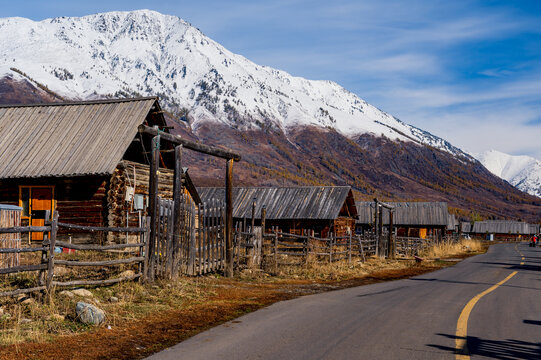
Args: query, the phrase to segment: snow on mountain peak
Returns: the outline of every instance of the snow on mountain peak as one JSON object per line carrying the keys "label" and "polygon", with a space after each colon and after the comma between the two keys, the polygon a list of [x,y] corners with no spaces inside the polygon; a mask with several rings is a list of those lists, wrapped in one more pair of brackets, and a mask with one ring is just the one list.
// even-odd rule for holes
{"label": "snow on mountain peak", "polygon": [[189,119],[195,132],[202,122],[213,121],[225,123],[235,128],[273,127],[285,130],[300,125],[313,125],[333,128],[347,136],[354,136],[365,133],[429,145],[466,158],[471,158],[444,140],[405,123],[371,105],[332,81],[315,81],[293,76],[284,71],[258,65],[239,55],[232,53],[177,16],[164,15],[149,9],[125,12],[111,12],[79,17],[60,17],[36,22],[22,18],[0,18],[1,40],[0,75],[18,72],[35,82],[43,84],[61,96],[72,99],[86,99],[110,97],[159,95],[166,109],[177,116]]}
{"label": "snow on mountain peak", "polygon": [[494,150],[490,150],[476,155],[479,161],[491,172],[497,176],[507,181],[514,186],[523,191],[536,196],[541,197],[541,161],[531,157],[523,155],[519,156],[515,156],[507,154]]}

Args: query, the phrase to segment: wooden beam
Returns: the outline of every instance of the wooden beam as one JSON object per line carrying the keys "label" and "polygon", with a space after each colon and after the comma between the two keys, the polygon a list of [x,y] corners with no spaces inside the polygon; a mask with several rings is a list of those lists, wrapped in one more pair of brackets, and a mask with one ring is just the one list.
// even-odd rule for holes
{"label": "wooden beam", "polygon": [[393,236],[393,211],[389,211],[389,241],[389,256],[391,259],[395,259],[396,251],[395,243],[395,239]]}
{"label": "wooden beam", "polygon": [[181,145],[186,148],[194,151],[226,159],[228,160],[231,159],[235,161],[240,161],[241,157],[240,155],[232,151],[219,148],[198,143],[194,142],[184,139],[179,136],[166,133],[162,132],[155,128],[149,127],[145,125],[139,125],[138,130],[142,133],[148,134],[154,136],[160,135],[163,140],[170,142],[177,145]]}
{"label": "wooden beam", "polygon": [[[182,165],[182,153],[183,145],[175,146],[175,159],[173,185],[173,201],[174,205],[173,214],[173,239],[172,276],[176,276],[178,271],[179,261],[181,252],[180,247],[181,220],[182,213],[180,209],[181,205],[182,181],[182,176],[183,172]],[[200,223],[202,220],[200,217],[199,219]]]}
{"label": "wooden beam", "polygon": [[225,196],[226,208],[225,230],[226,260],[226,276],[233,277],[233,236],[232,232],[233,228],[233,159],[228,159],[226,166],[226,192]]}
{"label": "wooden beam", "polygon": [[147,280],[154,281],[156,264],[154,260],[156,256],[155,251],[156,249],[157,233],[159,217],[158,190],[158,185],[159,151],[161,138],[158,134],[152,140],[151,144],[152,148],[152,152],[149,176],[149,205],[150,227],[150,235],[148,239],[149,242],[148,247],[148,254],[145,255],[149,257],[148,268]]}

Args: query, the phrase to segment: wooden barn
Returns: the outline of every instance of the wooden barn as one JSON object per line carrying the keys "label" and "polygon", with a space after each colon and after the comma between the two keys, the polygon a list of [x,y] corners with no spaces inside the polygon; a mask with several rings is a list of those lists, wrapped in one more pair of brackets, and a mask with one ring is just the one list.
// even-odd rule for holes
{"label": "wooden barn", "polygon": [[506,220],[487,220],[485,221],[477,221],[472,224],[468,233],[470,236],[487,240],[516,240],[527,239],[537,233],[539,233],[539,225],[516,221]]}
{"label": "wooden barn", "polygon": [[[256,226],[260,226],[262,208],[265,207],[266,215],[266,230],[270,231],[274,228],[286,233],[301,234],[305,231],[313,231],[316,237],[327,237],[331,232],[341,237],[354,229],[357,212],[353,195],[351,188],[347,186],[310,186],[308,187],[249,187],[233,189],[233,215],[235,226],[243,226],[250,223],[255,202],[255,220]],[[204,203],[214,199],[224,199],[224,188],[199,188],[199,193]]]}
{"label": "wooden barn", "polygon": [[457,234],[460,232],[460,223],[454,214],[448,214],[448,218],[446,232],[448,235]]}
{"label": "wooden barn", "polygon": [[[0,202],[22,207],[22,225],[43,225],[46,210],[59,212],[61,222],[93,226],[138,226],[147,205],[149,158],[148,153],[153,145],[150,136],[139,132],[138,125],[156,126],[164,132],[169,132],[157,97],[27,105],[0,105]],[[174,167],[174,155],[169,152],[162,152],[159,188],[161,197],[172,197],[172,171],[166,170]],[[103,238],[104,234],[90,234],[64,229],[59,238],[80,242],[128,241],[127,234],[108,235],[108,239]],[[191,200],[199,202],[196,190],[185,170],[183,182]],[[43,234],[33,233],[26,236],[32,240],[42,240]]]}
{"label": "wooden barn", "polygon": [[[388,202],[386,203],[394,207],[393,222],[393,227],[396,228],[397,236],[419,237],[424,238],[428,236],[439,237],[443,236],[446,232],[448,224],[448,210],[447,203],[443,202]],[[374,202],[357,202],[356,204],[359,217],[356,224],[356,230],[359,235],[372,229],[374,222],[375,210],[375,206]],[[389,226],[389,211],[383,211],[383,222],[384,226]]]}

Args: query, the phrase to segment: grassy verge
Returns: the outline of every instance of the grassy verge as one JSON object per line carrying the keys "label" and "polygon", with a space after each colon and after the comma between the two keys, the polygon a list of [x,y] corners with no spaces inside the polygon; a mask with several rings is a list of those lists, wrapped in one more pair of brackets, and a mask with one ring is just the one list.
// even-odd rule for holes
{"label": "grassy verge", "polygon": [[[130,282],[109,287],[91,288],[92,297],[70,297],[59,292],[55,293],[50,303],[44,305],[37,301],[19,299],[3,300],[2,306],[3,314],[0,318],[0,359],[128,359],[141,358],[181,341],[201,331],[278,301],[318,292],[410,277],[452,265],[457,261],[428,260],[418,263],[410,259],[386,260],[371,258],[365,264],[355,261],[350,264],[343,262],[325,265],[310,263],[303,267],[282,268],[279,274],[273,276],[257,270],[245,270],[232,280],[216,275],[194,278],[183,278],[173,281],[162,281],[149,285]],[[99,327],[91,327],[78,322],[74,311],[76,302],[81,300],[95,304],[107,313],[106,323]],[[437,250],[438,257],[462,257],[482,252],[471,247],[461,247],[460,252]]]}

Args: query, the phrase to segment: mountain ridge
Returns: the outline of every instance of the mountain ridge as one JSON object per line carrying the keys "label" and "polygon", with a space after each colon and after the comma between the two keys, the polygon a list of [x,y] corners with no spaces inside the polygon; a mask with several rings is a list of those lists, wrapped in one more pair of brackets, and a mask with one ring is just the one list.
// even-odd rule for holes
{"label": "mountain ridge", "polygon": [[487,169],[497,176],[507,181],[514,186],[523,191],[535,196],[541,197],[541,161],[526,155],[515,156],[507,154],[494,150],[489,150],[475,156]]}
{"label": "mountain ridge", "polygon": [[[103,13],[77,18],[54,18],[36,22],[22,18],[0,18],[0,29],[7,35],[0,43],[4,50],[5,65],[0,67],[0,73],[9,73],[13,67],[40,83],[46,83],[50,89],[61,96],[84,99],[119,96],[158,95],[166,103],[165,107],[176,116],[187,119],[196,132],[199,123],[207,121],[223,122],[240,129],[268,126],[278,127],[286,133],[291,129],[302,124],[333,128],[349,137],[365,133],[429,145],[465,158],[470,156],[448,142],[423,130],[407,124],[368,103],[334,82],[326,80],[309,80],[293,76],[284,71],[258,65],[240,55],[232,53],[180,18],[146,10]],[[50,45],[36,48],[37,43]],[[19,46],[24,41],[31,46]],[[33,61],[39,57],[39,64]]]}
{"label": "mountain ridge", "polygon": [[[385,113],[333,82],[322,80],[308,80],[292,76],[286,72],[255,64],[240,55],[233,54],[181,19],[149,11],[100,13],[80,18],[57,18],[36,22],[25,19],[0,19],[0,31],[10,36],[0,39],[4,52],[0,64],[0,103],[13,102],[21,103],[158,95],[173,132],[193,140],[230,148],[243,154],[243,160],[234,167],[235,183],[241,185],[351,185],[359,199],[410,200],[447,201],[455,214],[463,217],[508,218],[538,221],[541,210],[541,199],[523,193],[489,172],[476,160],[448,142]],[[200,185],[220,185],[223,179],[223,163],[188,151],[183,156],[183,165],[189,166],[192,178]]]}

